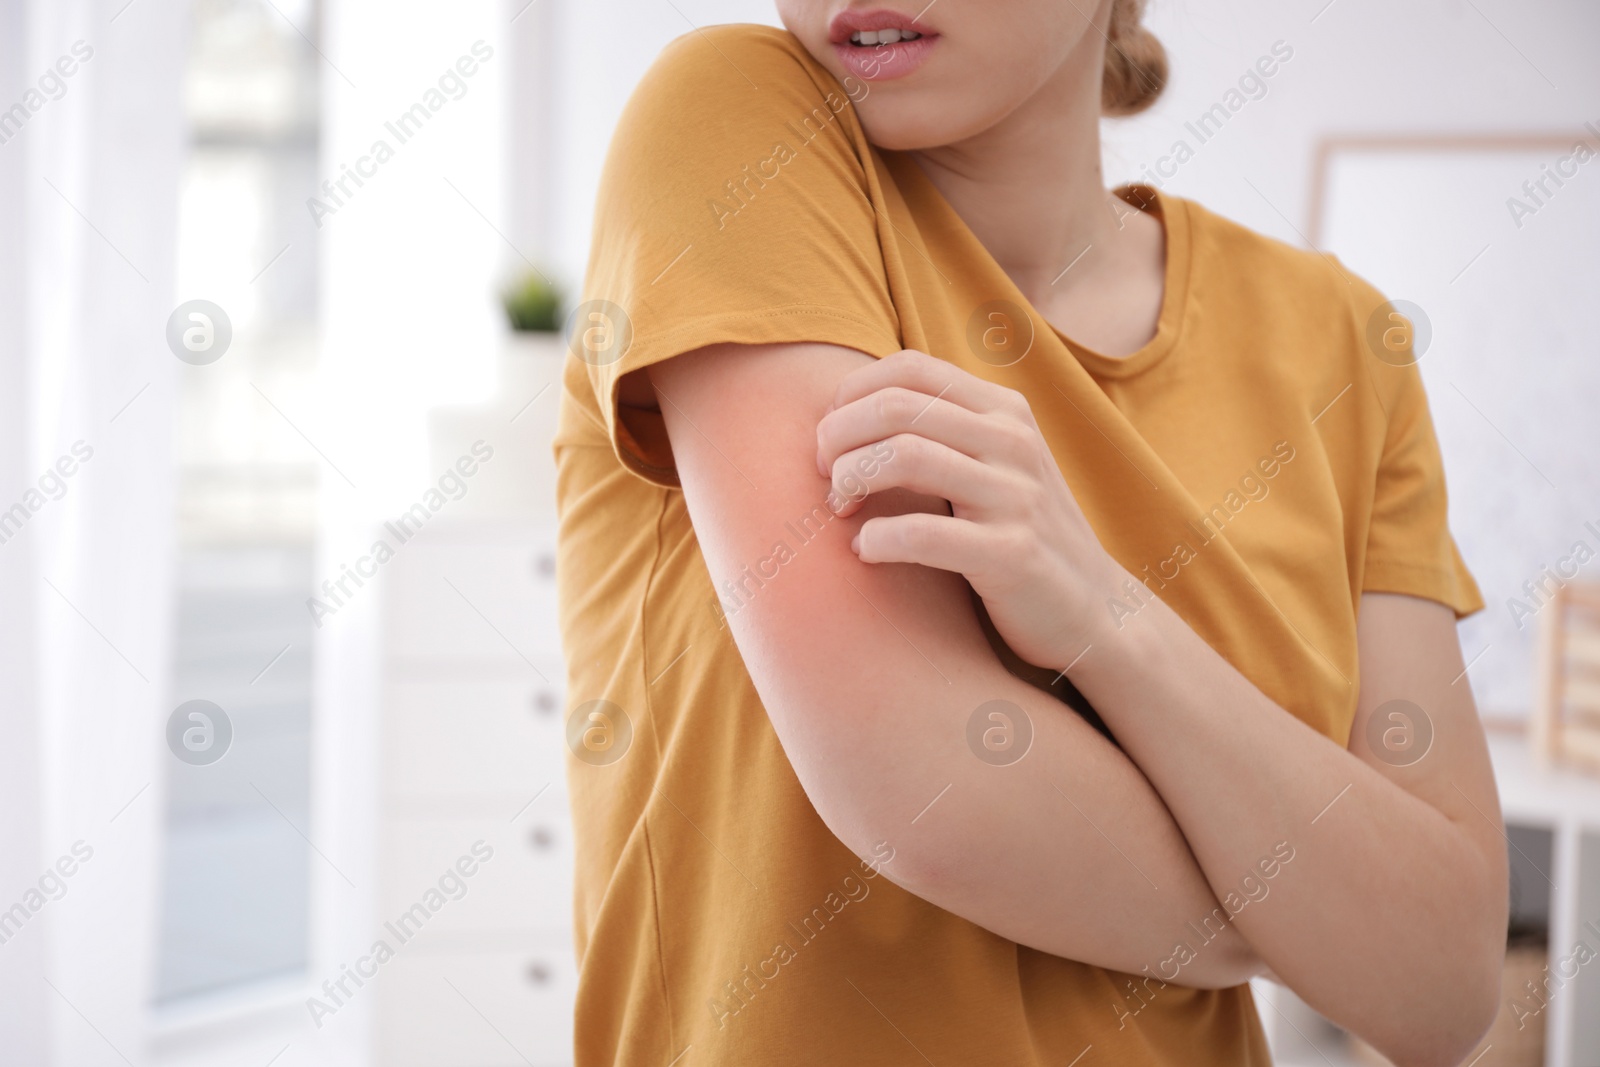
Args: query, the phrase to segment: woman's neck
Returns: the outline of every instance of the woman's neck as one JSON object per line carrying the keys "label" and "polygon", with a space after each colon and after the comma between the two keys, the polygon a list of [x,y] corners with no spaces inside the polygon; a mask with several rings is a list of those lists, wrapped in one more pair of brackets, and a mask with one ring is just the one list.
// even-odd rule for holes
{"label": "woman's neck", "polygon": [[[1164,241],[1160,223],[1127,207],[1105,187],[1100,161],[1101,38],[1087,34],[1084,43],[1026,103],[980,134],[955,144],[908,153],[1030,302],[1051,320],[1091,346],[1104,345],[1108,355],[1126,354],[1150,339],[1159,315]],[[1091,306],[1115,289],[1114,316],[1102,322]]]}

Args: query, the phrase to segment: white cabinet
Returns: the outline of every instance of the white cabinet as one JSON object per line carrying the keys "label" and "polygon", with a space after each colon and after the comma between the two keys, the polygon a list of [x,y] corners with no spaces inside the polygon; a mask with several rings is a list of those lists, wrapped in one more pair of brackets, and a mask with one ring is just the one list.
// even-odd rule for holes
{"label": "white cabinet", "polygon": [[389,615],[389,657],[454,662],[514,660],[533,667],[536,678],[546,673],[536,661],[559,656],[554,577],[553,528],[518,529],[515,525],[440,516],[399,549],[393,562],[390,589],[396,610]]}
{"label": "white cabinet", "polygon": [[546,1067],[571,1062],[572,1004],[577,976],[570,948],[563,944],[529,942],[400,957],[386,966],[384,979],[388,984],[377,1014],[377,1062],[389,1067]]}
{"label": "white cabinet", "polygon": [[[429,796],[445,798],[461,793],[527,795],[549,783],[559,791],[563,774],[561,712],[564,702],[563,666],[549,657],[534,661],[544,678],[536,677],[527,665],[467,665],[452,669],[426,667],[420,664],[394,664],[385,690],[384,759],[392,790],[411,800]],[[502,676],[483,677],[492,670]]]}
{"label": "white cabinet", "polygon": [[[572,901],[570,890],[572,851],[567,812],[546,794],[535,807],[513,822],[502,813],[476,818],[390,818],[386,823],[382,850],[386,872],[378,904],[379,916],[392,926],[401,922],[428,888],[439,888],[443,903],[423,924],[428,935],[459,935],[467,941],[485,934],[526,935],[570,941]],[[493,858],[475,864],[475,874],[463,878],[453,865],[475,846]]]}
{"label": "white cabinet", "polygon": [[372,1062],[391,1067],[544,1067],[570,1063],[576,975],[572,942],[572,846],[564,770],[565,677],[556,617],[553,467],[549,446],[555,423],[559,352],[520,344],[501,359],[501,387],[487,404],[436,412],[430,423],[435,469],[444,471],[476,441],[492,442],[495,456],[475,473],[469,491],[427,519],[384,566],[381,651],[379,883],[373,900],[379,935],[394,949],[393,957],[376,968]]}

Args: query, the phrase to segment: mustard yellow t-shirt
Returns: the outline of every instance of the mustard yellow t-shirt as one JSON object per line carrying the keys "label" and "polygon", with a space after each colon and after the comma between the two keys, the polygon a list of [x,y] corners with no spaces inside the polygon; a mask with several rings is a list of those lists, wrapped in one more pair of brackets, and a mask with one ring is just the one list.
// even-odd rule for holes
{"label": "mustard yellow t-shirt", "polygon": [[[1443,473],[1421,382],[1379,294],[1332,259],[1262,238],[1189,202],[1133,186],[1119,193],[1166,227],[1166,289],[1156,337],[1125,360],[1075,347],[1033,309],[909,158],[868,145],[850,102],[868,86],[841,86],[784,31],[733,25],[687,35],[665,49],[624,112],[606,164],[576,345],[566,368],[558,437],[561,623],[569,670],[569,779],[576,833],[577,1039],[578,1066],[924,1064],[1236,1066],[1269,1062],[1249,987],[1210,992],[1165,986],[1018,946],[908,893],[879,873],[887,855],[856,857],[823,826],[789,765],[728,629],[695,537],[659,414],[617,409],[617,383],[625,373],[712,343],[832,342],[878,357],[913,347],[1024,393],[1067,481],[1106,548],[1270,697],[1323,734],[1346,744],[1357,693],[1356,611],[1363,589],[1414,594],[1468,613],[1483,605],[1448,531]],[[1052,676],[999,648],[1008,668],[1044,687]]]}

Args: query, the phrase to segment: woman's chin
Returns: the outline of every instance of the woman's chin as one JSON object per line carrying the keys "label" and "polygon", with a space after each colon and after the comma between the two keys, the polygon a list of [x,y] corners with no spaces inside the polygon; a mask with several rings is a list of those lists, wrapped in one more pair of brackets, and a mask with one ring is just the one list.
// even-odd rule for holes
{"label": "woman's chin", "polygon": [[913,107],[898,107],[891,110],[881,109],[864,111],[858,104],[857,113],[868,140],[877,149],[893,151],[911,151],[938,147],[952,142],[952,132],[943,125],[929,122],[925,110]]}

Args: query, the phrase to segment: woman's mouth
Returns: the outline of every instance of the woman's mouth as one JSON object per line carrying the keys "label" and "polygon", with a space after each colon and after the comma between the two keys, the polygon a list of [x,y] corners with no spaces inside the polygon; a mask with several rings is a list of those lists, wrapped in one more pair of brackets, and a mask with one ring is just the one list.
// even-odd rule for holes
{"label": "woman's mouth", "polygon": [[848,39],[851,44],[857,46],[875,46],[879,44],[893,44],[903,40],[909,41],[917,39],[923,35],[919,33],[891,28],[879,31],[857,31],[852,33]]}
{"label": "woman's mouth", "polygon": [[886,10],[862,12],[841,12],[830,24],[830,39],[842,64],[855,75],[867,81],[883,81],[909,75],[925,61],[938,35],[916,17]]}

